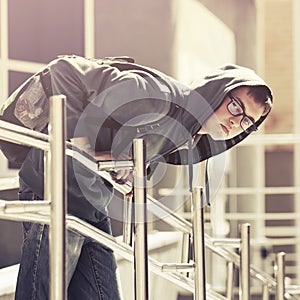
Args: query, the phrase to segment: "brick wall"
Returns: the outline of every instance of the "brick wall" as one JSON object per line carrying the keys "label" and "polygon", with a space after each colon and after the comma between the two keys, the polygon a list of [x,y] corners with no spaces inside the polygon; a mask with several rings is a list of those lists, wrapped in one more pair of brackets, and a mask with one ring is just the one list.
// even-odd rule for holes
{"label": "brick wall", "polygon": [[273,112],[266,124],[266,133],[289,133],[293,132],[293,83],[293,34],[292,27],[293,25],[292,0],[264,0],[265,48],[265,79],[272,87],[274,94],[275,103]]}

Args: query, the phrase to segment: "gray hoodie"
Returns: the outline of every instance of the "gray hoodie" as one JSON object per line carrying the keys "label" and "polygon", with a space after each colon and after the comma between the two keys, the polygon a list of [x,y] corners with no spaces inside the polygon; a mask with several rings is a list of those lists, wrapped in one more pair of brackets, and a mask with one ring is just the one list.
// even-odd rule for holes
{"label": "gray hoodie", "polygon": [[[248,69],[234,65],[227,65],[207,76],[198,84],[191,88],[156,70],[136,64],[129,58],[88,59],[77,56],[62,56],[50,63],[47,68],[51,78],[51,89],[53,94],[65,94],[67,98],[67,138],[86,136],[89,140],[91,147],[97,151],[111,151],[116,158],[123,152],[131,154],[132,138],[143,138],[146,142],[148,170],[151,175],[158,162],[190,165],[190,184],[192,180],[192,164],[206,159],[230,148],[245,138],[250,132],[244,132],[234,138],[224,141],[215,141],[206,135],[197,138],[197,134],[203,124],[221,104],[228,92],[239,86],[266,85],[254,72]],[[110,196],[104,196],[103,188],[99,184],[102,180],[89,175],[78,166],[77,162],[68,162],[68,174],[72,174],[72,179],[68,178],[68,204],[69,212],[89,220],[94,220],[95,216],[94,210],[104,211]],[[43,167],[41,151],[31,150],[20,171],[20,177],[38,196],[43,197]],[[265,118],[263,117],[256,122],[258,127]],[[84,185],[88,185],[84,193],[80,187]],[[179,149],[188,142],[188,149]],[[99,203],[99,195],[103,195],[103,202]],[[195,136],[195,143],[192,147],[192,140]]]}

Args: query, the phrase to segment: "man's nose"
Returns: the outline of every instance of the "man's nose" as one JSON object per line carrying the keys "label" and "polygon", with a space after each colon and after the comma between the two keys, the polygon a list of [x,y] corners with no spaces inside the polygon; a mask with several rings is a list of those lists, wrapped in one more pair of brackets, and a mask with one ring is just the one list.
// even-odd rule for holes
{"label": "man's nose", "polygon": [[230,120],[230,124],[232,128],[236,128],[240,126],[240,121],[241,123],[242,116],[231,116],[229,122]]}

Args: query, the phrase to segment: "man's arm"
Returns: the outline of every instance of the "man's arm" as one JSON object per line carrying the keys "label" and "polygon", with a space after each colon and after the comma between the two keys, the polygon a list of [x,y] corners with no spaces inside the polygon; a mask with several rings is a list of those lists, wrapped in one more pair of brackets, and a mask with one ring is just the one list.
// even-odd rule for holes
{"label": "man's arm", "polygon": [[[95,152],[91,147],[91,146],[87,137],[78,137],[76,138],[72,138],[71,141],[74,145],[84,151],[90,155],[97,161],[117,160],[112,156],[110,151],[99,151]],[[121,170],[117,170],[116,172],[112,172],[111,175],[113,180],[120,184],[124,184],[127,180],[131,181],[132,179],[132,173],[130,169],[123,169]],[[118,158],[118,160],[129,160],[132,158],[131,157],[125,154],[121,154]]]}

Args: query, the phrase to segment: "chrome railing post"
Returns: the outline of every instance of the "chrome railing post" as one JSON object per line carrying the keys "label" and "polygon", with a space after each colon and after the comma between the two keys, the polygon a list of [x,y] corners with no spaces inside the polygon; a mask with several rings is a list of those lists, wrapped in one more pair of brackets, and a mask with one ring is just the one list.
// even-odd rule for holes
{"label": "chrome railing post", "polygon": [[277,253],[276,257],[275,268],[275,276],[277,284],[276,287],[276,300],[284,300],[285,298],[285,282],[284,284],[285,276],[285,253],[283,252],[279,252],[281,253]]}
{"label": "chrome railing post", "polygon": [[135,297],[136,300],[148,300],[148,260],[147,225],[147,216],[146,201],[147,197],[146,190],[146,162],[145,145],[143,139],[134,139],[133,144],[133,151],[134,167],[133,171],[134,183],[134,252]]}
{"label": "chrome railing post", "polygon": [[51,200],[51,155],[50,151],[44,151],[44,200]]}
{"label": "chrome railing post", "polygon": [[234,263],[232,261],[228,261],[230,262],[227,262],[227,271],[226,288],[226,298],[230,300],[233,299],[233,292],[234,274]]}
{"label": "chrome railing post", "polygon": [[262,295],[262,300],[269,300],[269,288],[268,284],[264,284],[263,286]]}
{"label": "chrome railing post", "polygon": [[132,212],[132,197],[130,196],[124,195],[123,220],[123,242],[128,245],[132,246],[132,217],[133,219]]}
{"label": "chrome railing post", "polygon": [[51,186],[51,218],[49,230],[50,270],[50,299],[55,300],[62,300],[67,299],[65,272],[66,256],[65,252],[66,246],[66,228],[65,219],[66,205],[65,186],[66,182],[65,165],[65,142],[66,138],[65,111],[65,107],[66,97],[62,95],[59,95],[50,97],[50,113],[49,136],[51,159],[51,178],[50,182]]}
{"label": "chrome railing post", "polygon": [[241,246],[240,253],[241,251],[240,264],[240,299],[243,300],[249,300],[250,298],[250,224],[246,223],[241,225]]}
{"label": "chrome railing post", "polygon": [[195,187],[192,194],[192,222],[194,255],[194,283],[195,287],[194,298],[196,300],[206,300],[206,290],[205,257],[205,251],[204,228],[204,211],[203,188],[201,187]]}
{"label": "chrome railing post", "polygon": [[[182,241],[181,258],[181,263],[185,264],[190,262],[190,254],[191,238],[191,234],[189,233],[182,233]],[[187,276],[189,276],[189,272],[188,272],[184,274]]]}

